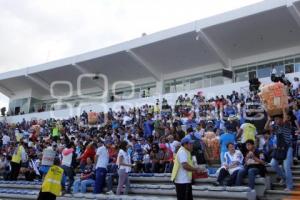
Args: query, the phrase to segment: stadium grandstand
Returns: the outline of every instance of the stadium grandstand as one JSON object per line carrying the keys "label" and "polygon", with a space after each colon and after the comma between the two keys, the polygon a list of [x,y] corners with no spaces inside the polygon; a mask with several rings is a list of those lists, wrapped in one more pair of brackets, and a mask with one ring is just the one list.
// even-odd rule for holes
{"label": "stadium grandstand", "polygon": [[[46,187],[49,170],[60,161],[64,171],[62,195],[57,199],[176,199],[180,190],[175,171],[179,167],[178,174],[187,168],[180,166],[180,150],[193,141],[192,155],[194,168],[192,191],[194,199],[226,199],[263,200],[300,199],[300,81],[300,0],[266,0],[261,2],[232,11],[196,21],[102,49],[47,63],[0,74],[0,91],[10,99],[7,112],[3,111],[0,126],[1,142],[0,177],[0,199],[43,199],[41,195]],[[287,94],[280,94],[280,98],[286,97],[288,101],[286,108],[271,116],[262,93],[262,87],[270,84],[283,85]],[[281,143],[285,144],[286,151],[283,159],[278,150]],[[281,125],[277,119],[282,117],[285,124]],[[253,138],[247,134],[255,129]],[[107,158],[103,153],[103,147],[108,153]],[[175,184],[170,181],[175,173]]]}

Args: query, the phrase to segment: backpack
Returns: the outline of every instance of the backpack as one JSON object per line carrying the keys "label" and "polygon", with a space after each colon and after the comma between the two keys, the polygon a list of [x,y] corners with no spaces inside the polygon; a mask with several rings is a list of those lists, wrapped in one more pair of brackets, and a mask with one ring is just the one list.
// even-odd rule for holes
{"label": "backpack", "polygon": [[198,139],[193,133],[191,136],[192,141],[193,140],[194,140],[192,154],[192,156],[195,156],[197,160],[197,164],[206,164],[206,162],[204,152],[204,145],[202,141],[203,140]]}

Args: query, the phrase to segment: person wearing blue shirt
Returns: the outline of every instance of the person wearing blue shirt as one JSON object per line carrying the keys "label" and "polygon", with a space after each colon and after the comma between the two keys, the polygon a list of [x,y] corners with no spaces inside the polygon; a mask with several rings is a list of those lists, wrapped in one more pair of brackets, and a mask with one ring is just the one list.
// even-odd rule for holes
{"label": "person wearing blue shirt", "polygon": [[220,157],[221,155],[221,161],[222,165],[225,161],[225,160],[224,156],[227,151],[227,146],[230,142],[231,143],[235,144],[236,138],[236,136],[234,134],[230,133],[226,130],[225,129],[225,133],[220,136],[220,141],[221,153]]}
{"label": "person wearing blue shirt", "polygon": [[236,112],[232,105],[227,105],[225,109],[224,108],[224,112],[225,116],[235,115],[236,113]]}
{"label": "person wearing blue shirt", "polygon": [[151,116],[152,115],[148,114],[147,119],[148,120],[144,122],[144,138],[149,138],[151,136],[154,129],[154,123],[152,119],[151,120]]}

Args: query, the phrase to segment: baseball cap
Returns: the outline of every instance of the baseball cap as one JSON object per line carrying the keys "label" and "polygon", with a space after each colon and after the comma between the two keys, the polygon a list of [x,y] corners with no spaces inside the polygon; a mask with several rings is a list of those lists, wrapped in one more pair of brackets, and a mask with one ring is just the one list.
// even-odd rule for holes
{"label": "baseball cap", "polygon": [[190,137],[186,136],[181,140],[181,145],[188,143],[191,144],[194,142]]}

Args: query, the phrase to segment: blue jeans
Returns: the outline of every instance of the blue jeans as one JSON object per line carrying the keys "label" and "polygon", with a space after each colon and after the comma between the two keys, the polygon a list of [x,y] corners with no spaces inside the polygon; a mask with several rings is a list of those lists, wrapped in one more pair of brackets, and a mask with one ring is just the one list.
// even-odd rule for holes
{"label": "blue jeans", "polygon": [[106,168],[97,168],[96,171],[96,177],[95,182],[94,193],[98,194],[101,193],[102,193],[105,183],[106,176],[107,172]]}
{"label": "blue jeans", "polygon": [[279,165],[278,161],[273,158],[271,161],[271,165],[272,167],[276,172],[278,176],[285,180],[287,188],[289,189],[293,189],[293,178],[291,169],[293,162],[293,149],[290,147],[289,147],[286,158],[283,162],[283,169],[279,167]]}
{"label": "blue jeans", "polygon": [[241,186],[243,181],[243,178],[247,176],[248,173],[248,186],[252,189],[254,189],[255,185],[255,181],[256,175],[260,174],[260,170],[257,168],[249,168],[251,169],[246,170],[248,169],[240,169],[237,176],[236,183],[237,186]]}
{"label": "blue jeans", "polygon": [[92,179],[90,179],[82,180],[79,179],[74,182],[73,191],[75,193],[81,192],[82,193],[86,193],[87,187],[90,186],[94,187],[95,183],[96,182]]}

